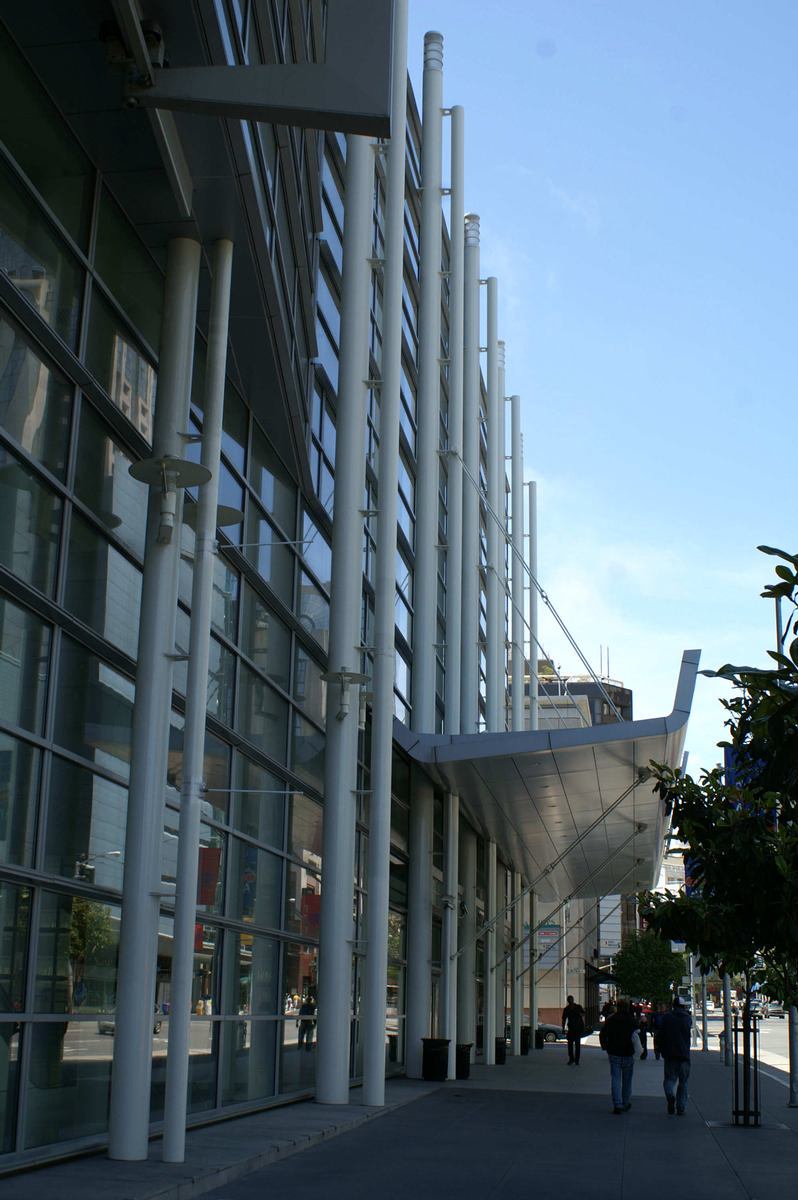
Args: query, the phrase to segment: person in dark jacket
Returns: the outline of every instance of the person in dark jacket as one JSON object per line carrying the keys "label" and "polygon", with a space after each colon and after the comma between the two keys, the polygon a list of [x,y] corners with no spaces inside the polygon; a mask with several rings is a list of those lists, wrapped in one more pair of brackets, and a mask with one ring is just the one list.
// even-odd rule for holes
{"label": "person in dark jacket", "polygon": [[569,995],[567,999],[567,1004],[562,1013],[562,1028],[566,1035],[568,1051],[568,1065],[580,1065],[581,1039],[585,1032],[585,1026],[584,1011],[581,1005],[576,1003],[573,996]]}
{"label": "person in dark jacket", "polygon": [[688,1094],[688,1083],[691,1065],[690,1052],[690,1034],[692,1023],[690,1015],[682,1006],[678,996],[674,996],[672,1010],[663,1014],[658,1043],[664,1062],[663,1086],[667,1102],[668,1114],[684,1115]]}
{"label": "person in dark jacket", "polygon": [[627,1112],[631,1107],[631,1097],[634,1066],[635,1046],[632,1035],[636,1035],[636,1023],[627,1000],[619,999],[616,1011],[606,1019],[602,1026],[599,1037],[602,1048],[607,1052],[610,1066],[613,1112],[617,1114]]}

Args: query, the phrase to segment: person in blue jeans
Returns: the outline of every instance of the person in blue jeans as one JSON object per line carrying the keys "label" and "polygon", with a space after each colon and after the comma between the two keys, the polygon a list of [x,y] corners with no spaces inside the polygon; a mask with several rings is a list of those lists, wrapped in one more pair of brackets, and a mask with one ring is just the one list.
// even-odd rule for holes
{"label": "person in blue jeans", "polygon": [[690,1035],[692,1020],[690,1015],[681,1004],[679,997],[674,996],[672,1009],[664,1014],[660,1028],[659,1046],[664,1062],[663,1086],[666,1098],[668,1114],[684,1115],[688,1094],[688,1083],[691,1065],[690,1052]]}
{"label": "person in blue jeans", "polygon": [[618,1115],[631,1109],[631,1097],[634,1066],[635,1047],[633,1036],[636,1032],[636,1022],[627,1000],[622,999],[617,1002],[616,1011],[606,1019],[600,1031],[599,1038],[602,1047],[608,1054],[610,1069],[613,1112]]}

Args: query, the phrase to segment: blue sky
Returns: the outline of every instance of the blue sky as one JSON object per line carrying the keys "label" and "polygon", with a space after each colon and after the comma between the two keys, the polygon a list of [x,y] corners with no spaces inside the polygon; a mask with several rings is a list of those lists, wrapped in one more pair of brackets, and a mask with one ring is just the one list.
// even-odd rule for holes
{"label": "blue sky", "polygon": [[[636,717],[662,716],[671,710],[682,650],[699,648],[704,669],[730,661],[763,663],[776,638],[773,606],[758,594],[773,577],[774,560],[756,552],[760,543],[798,551],[792,465],[798,349],[795,124],[798,107],[798,5],[773,0],[501,0],[410,0],[409,68],[420,108],[424,32],[434,28],[444,35],[443,103],[465,109],[466,208],[481,216],[481,276],[498,276],[499,336],[507,343],[506,394],[522,395],[525,477],[538,481],[539,579],[596,672],[601,664],[634,691]],[[724,715],[717,681],[699,677],[686,746],[693,775],[719,761]],[[563,672],[582,670],[565,641],[542,615],[541,640]]]}

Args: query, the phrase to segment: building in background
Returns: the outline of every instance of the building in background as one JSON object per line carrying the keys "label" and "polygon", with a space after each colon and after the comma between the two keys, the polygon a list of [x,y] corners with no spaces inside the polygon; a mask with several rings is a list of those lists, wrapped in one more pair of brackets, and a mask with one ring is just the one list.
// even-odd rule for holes
{"label": "building in background", "polygon": [[[648,885],[663,837],[661,805],[645,781],[648,760],[680,760],[698,654],[684,656],[673,713],[660,719],[530,730],[507,682],[526,673],[531,538],[525,538],[517,396],[509,399],[512,435],[505,440],[505,351],[497,326],[497,281],[479,263],[478,217],[467,213],[462,178],[462,109],[442,109],[442,36],[427,35],[421,104],[406,85],[403,3],[154,4],[144,24],[130,0],[74,6],[45,1],[6,9],[0,29],[0,679],[0,1092],[0,1171],[99,1146],[116,1158],[143,1159],[153,1131],[176,1162],[186,1126],[306,1096],[345,1103],[353,1079],[379,1105],[386,1073],[423,1073],[423,1038],[433,1035],[464,1043],[490,1064],[509,1024],[511,1053],[519,1053],[521,1027],[539,1007],[528,945],[563,962],[552,929],[567,930],[570,968],[556,989],[584,996],[580,945],[593,946],[595,897]],[[442,120],[451,122],[452,162],[442,160]],[[339,70],[348,53],[370,60],[361,70]],[[321,73],[337,62],[335,88]],[[248,80],[264,72],[256,99]]]}

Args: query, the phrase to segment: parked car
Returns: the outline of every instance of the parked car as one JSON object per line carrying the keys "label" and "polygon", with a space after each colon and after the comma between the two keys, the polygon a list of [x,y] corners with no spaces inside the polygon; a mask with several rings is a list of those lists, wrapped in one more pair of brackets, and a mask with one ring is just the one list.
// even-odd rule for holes
{"label": "parked car", "polygon": [[771,1001],[768,1005],[768,1016],[775,1016],[783,1019],[785,1015],[784,1009],[782,1003],[778,1001]]}
{"label": "parked car", "polygon": [[544,1042],[552,1043],[560,1039],[565,1039],[566,1035],[561,1026],[553,1024],[538,1022],[537,1029],[542,1032]]}
{"label": "parked car", "polygon": [[[98,1033],[105,1035],[115,1035],[115,1013],[110,1013],[101,1015],[98,1020]],[[153,1024],[153,1033],[156,1035],[160,1033],[162,1025],[157,1004],[155,1007],[155,1020]]]}

